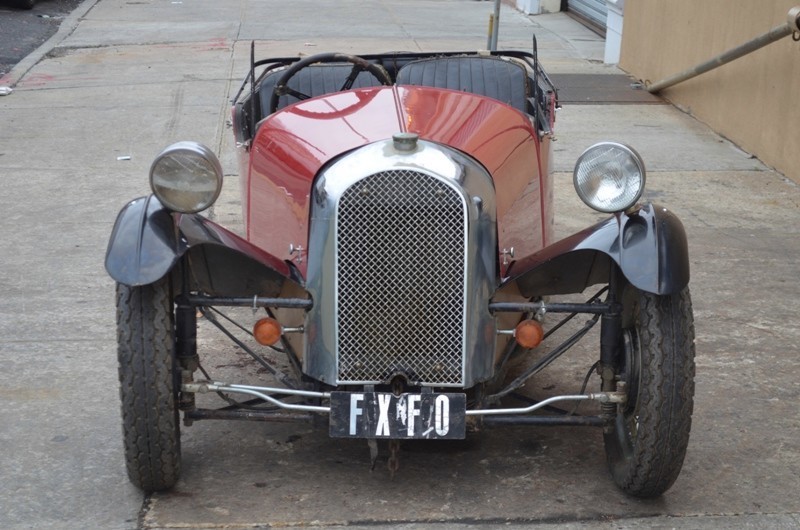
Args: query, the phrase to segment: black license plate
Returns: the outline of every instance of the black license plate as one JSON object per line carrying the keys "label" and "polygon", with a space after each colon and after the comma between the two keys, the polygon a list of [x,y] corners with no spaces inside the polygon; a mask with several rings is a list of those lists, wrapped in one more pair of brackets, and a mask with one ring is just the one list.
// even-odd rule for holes
{"label": "black license plate", "polygon": [[466,395],[459,393],[431,393],[417,394],[411,393],[396,395],[389,393],[365,392],[331,392],[330,405],[331,405],[329,431],[331,437],[403,439],[465,439]]}

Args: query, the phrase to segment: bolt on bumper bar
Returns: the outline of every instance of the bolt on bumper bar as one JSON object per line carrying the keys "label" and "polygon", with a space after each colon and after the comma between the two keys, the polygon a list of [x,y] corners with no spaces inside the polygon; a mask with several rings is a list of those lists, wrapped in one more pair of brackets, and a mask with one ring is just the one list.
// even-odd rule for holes
{"label": "bolt on bumper bar", "polygon": [[[303,397],[321,399],[330,399],[330,392],[321,392],[282,388],[253,386],[204,381],[186,383],[181,386],[182,392],[193,393],[222,392],[243,394],[255,397],[285,410],[321,413],[330,413],[330,407],[324,406],[287,403],[274,396]],[[513,408],[481,409],[466,410],[466,416],[482,416],[527,414],[561,401],[596,401],[602,403],[623,403],[627,400],[624,392],[600,392],[596,393],[555,396],[525,407]]]}

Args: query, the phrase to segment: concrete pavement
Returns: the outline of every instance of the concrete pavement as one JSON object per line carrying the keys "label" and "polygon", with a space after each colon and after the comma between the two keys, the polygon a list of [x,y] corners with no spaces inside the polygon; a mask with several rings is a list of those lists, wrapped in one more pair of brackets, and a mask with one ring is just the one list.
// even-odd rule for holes
{"label": "concrete pavement", "polygon": [[[800,332],[794,323],[798,307],[800,188],[668,104],[564,106],[556,125],[557,232],[564,236],[600,218],[581,203],[571,188],[571,168],[582,149],[601,139],[625,140],[640,151],[648,167],[648,197],[671,207],[684,220],[689,236],[697,341],[697,390],[693,431],[684,471],[664,498],[646,503],[617,493],[606,473],[600,432],[575,429],[508,429],[427,451],[412,445],[405,450],[401,473],[391,482],[382,468],[370,473],[363,444],[330,442],[325,433],[293,425],[199,423],[183,432],[184,476],[173,492],[145,498],[127,482],[122,461],[116,376],[113,285],[102,269],[105,246],[116,213],[127,200],[146,193],[150,160],[167,144],[182,139],[200,140],[218,151],[227,174],[223,195],[211,215],[226,226],[238,226],[238,186],[227,102],[245,73],[250,39],[260,56],[342,51],[473,49],[485,47],[490,2],[420,0],[309,2],[183,0],[87,0],[56,36],[0,81],[16,83],[14,94],[0,98],[0,234],[0,363],[0,528],[196,528],[304,525],[420,528],[511,527],[564,524],[574,528],[656,526],[686,528],[758,527],[789,528],[800,526],[800,423],[797,412]],[[602,64],[602,40],[564,15],[527,17],[505,7],[501,16],[500,47],[529,49],[532,32],[537,34],[541,59],[551,73],[623,74]],[[567,364],[534,385],[579,384],[586,363]],[[208,335],[203,346],[220,349],[213,364],[223,371],[242,362],[223,342]],[[590,347],[575,356],[594,357]]]}

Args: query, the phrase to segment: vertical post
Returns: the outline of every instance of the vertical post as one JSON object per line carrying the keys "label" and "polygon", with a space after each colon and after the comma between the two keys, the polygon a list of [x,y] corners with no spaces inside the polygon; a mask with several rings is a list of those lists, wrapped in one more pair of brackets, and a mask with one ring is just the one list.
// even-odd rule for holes
{"label": "vertical post", "polygon": [[249,118],[250,116],[249,125],[249,138],[244,139],[247,142],[254,139],[256,124],[258,120],[255,114],[255,61],[254,40],[252,40],[250,50],[250,101]]}
{"label": "vertical post", "polygon": [[493,18],[493,23],[491,35],[491,40],[490,51],[496,51],[497,49],[499,26],[500,12],[501,0],[495,0],[495,4]]}
{"label": "vertical post", "polygon": [[490,13],[489,20],[489,24],[487,34],[487,44],[486,49],[488,50],[492,50],[492,39],[494,24],[494,15]]}

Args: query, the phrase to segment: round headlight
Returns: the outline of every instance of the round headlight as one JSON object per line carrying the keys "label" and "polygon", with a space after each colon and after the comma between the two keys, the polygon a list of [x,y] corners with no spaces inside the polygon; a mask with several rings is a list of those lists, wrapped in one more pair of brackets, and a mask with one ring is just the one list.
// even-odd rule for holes
{"label": "round headlight", "polygon": [[164,206],[173,211],[184,213],[195,213],[203,210],[212,205],[219,195],[222,184],[222,170],[220,162],[214,153],[202,144],[186,141],[172,144],[161,152],[155,159],[150,170],[150,184],[154,193]]}
{"label": "round headlight", "polygon": [[578,158],[573,175],[574,186],[581,199],[590,207],[601,212],[612,213],[626,210],[635,204],[641,196],[645,185],[645,169],[643,161],[636,151],[626,145],[609,142],[603,142],[591,146]]}

